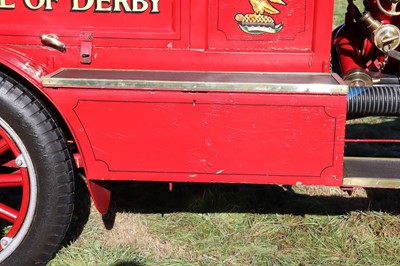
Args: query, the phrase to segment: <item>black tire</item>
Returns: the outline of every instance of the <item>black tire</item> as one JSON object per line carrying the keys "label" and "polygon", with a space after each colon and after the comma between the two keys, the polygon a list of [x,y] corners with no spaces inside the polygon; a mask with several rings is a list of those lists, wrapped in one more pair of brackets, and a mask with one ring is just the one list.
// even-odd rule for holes
{"label": "black tire", "polygon": [[[28,173],[29,183],[24,183],[20,189],[22,195],[20,203],[13,207],[19,212],[18,217],[23,223],[17,227],[17,222],[8,222],[3,218],[2,225],[9,223],[7,228],[18,230],[14,237],[7,237],[0,226],[0,236],[1,240],[0,263],[4,265],[44,265],[54,256],[61,244],[71,219],[73,209],[74,189],[74,168],[64,135],[60,127],[45,106],[38,98],[19,83],[0,71],[0,132],[4,133],[4,140],[12,140],[23,156],[12,155],[15,160],[14,168],[16,164],[21,168],[16,168],[15,172],[20,173]],[[0,155],[0,181],[2,172],[4,177],[11,171],[9,165],[4,166],[1,163],[10,159],[5,156],[10,156],[12,148]],[[26,186],[30,189],[27,211],[23,212],[21,206],[27,201],[23,197]],[[0,191],[7,189],[16,189],[0,187]],[[22,158],[23,162],[17,160]]]}

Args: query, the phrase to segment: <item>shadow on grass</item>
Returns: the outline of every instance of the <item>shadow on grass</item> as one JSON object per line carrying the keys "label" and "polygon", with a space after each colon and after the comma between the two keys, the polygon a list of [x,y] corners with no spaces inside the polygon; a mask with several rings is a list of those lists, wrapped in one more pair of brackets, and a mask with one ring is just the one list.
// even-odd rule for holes
{"label": "shadow on grass", "polygon": [[112,229],[116,213],[120,212],[141,213],[159,213],[163,214],[177,212],[208,213],[222,213],[226,212],[237,213],[252,213],[265,214],[270,213],[304,215],[308,214],[327,215],[342,215],[354,211],[381,211],[396,214],[400,214],[400,190],[385,190],[371,189],[367,190],[368,197],[345,197],[346,194],[335,196],[313,196],[297,193],[289,187],[258,185],[198,184],[180,183],[174,185],[173,191],[168,191],[168,183],[115,182],[112,185],[112,199],[110,211],[105,215],[103,220],[107,229]]}
{"label": "shadow on grass", "polygon": [[74,180],[75,190],[74,209],[72,217],[70,224],[63,241],[63,246],[67,246],[79,238],[85,226],[89,219],[91,206],[91,199],[90,194],[85,183],[83,174],[77,174]]}
{"label": "shadow on grass", "polygon": [[[346,139],[400,139],[400,118],[396,117],[368,117],[353,120],[352,119],[346,127]],[[400,143],[347,143],[345,147],[345,156],[385,157],[400,158]]]}
{"label": "shadow on grass", "polygon": [[133,261],[122,261],[109,265],[112,266],[143,266],[144,264],[139,262]]}

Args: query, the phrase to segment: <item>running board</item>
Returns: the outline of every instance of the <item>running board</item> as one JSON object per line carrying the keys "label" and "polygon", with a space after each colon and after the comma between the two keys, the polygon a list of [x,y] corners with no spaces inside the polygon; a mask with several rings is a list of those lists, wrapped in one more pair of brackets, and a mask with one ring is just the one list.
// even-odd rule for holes
{"label": "running board", "polygon": [[357,187],[380,188],[393,188],[400,189],[400,159],[395,158],[351,157],[344,157],[344,170],[343,187]]}
{"label": "running board", "polygon": [[139,89],[161,90],[163,89],[185,91],[223,91],[268,92],[336,94],[347,94],[348,88],[336,74],[322,73],[261,73],[251,72],[247,73],[239,72],[199,72],[165,71],[118,70],[92,69],[84,69],[64,68],[43,77],[42,81],[43,87],[56,88],[80,88]]}

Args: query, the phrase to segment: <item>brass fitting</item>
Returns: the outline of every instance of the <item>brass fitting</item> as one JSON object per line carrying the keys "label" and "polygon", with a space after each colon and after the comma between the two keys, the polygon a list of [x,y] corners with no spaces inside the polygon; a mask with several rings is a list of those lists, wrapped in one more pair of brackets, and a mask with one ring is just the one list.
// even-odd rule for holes
{"label": "brass fitting", "polygon": [[370,75],[368,75],[364,69],[360,68],[355,68],[357,69],[352,69],[345,73],[344,77],[344,81],[351,87],[356,87],[371,86],[373,85],[373,81]]}

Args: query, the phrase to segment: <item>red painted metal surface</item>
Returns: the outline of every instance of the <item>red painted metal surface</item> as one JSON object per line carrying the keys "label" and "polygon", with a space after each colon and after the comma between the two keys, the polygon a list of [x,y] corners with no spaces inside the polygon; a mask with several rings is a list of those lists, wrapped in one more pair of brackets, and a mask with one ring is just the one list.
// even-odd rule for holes
{"label": "red painted metal surface", "polygon": [[255,93],[231,93],[227,92],[189,93],[172,91],[122,90],[101,90],[63,89],[49,91],[51,98],[62,109],[80,147],[89,178],[95,180],[146,180],[176,182],[209,182],[278,184],[313,184],[340,185],[342,170],[346,97],[342,95],[314,95]]}
{"label": "red painted metal surface", "polygon": [[[299,0],[285,0],[286,5],[272,4],[280,13],[261,17],[273,20],[268,34],[242,24],[244,16],[255,14],[250,1],[215,0],[201,1],[167,0],[116,1],[73,0],[69,1],[0,1],[0,63],[18,73],[40,90],[58,110],[68,126],[79,149],[79,154],[74,157],[79,166],[83,166],[89,181],[89,187],[99,210],[106,212],[111,194],[101,180],[146,180],[157,181],[250,183],[269,184],[308,184],[341,185],[346,100],[344,95],[242,93],[217,92],[193,93],[132,90],[74,89],[42,88],[41,81],[42,76],[62,68],[124,69],[249,72],[329,72],[333,1]],[[40,34],[55,34],[65,46],[64,50],[41,43]]]}
{"label": "red painted metal surface", "polygon": [[99,182],[98,180],[89,180],[88,183],[88,187],[95,205],[98,211],[102,214],[108,213],[107,212],[108,208],[109,208],[111,197],[111,191],[109,187],[109,182],[107,181],[103,181]]}
{"label": "red painted metal surface", "polygon": [[[0,47],[11,50],[29,59],[32,64],[39,65],[50,71],[65,67],[80,67],[128,69],[187,70],[239,71],[324,72],[329,70],[330,33],[333,1],[286,0],[286,6],[273,4],[281,13],[271,16],[275,23],[281,25],[282,29],[274,34],[250,34],[241,30],[235,17],[238,14],[253,14],[252,6],[249,1],[210,0],[206,1],[159,0],[158,4],[159,13],[152,11],[152,5],[148,3],[148,9],[138,12],[124,12],[123,4],[119,5],[121,12],[117,12],[116,7],[103,2],[103,10],[95,10],[95,3],[86,10],[78,11],[79,7],[83,8],[85,1],[41,1],[33,3],[31,8],[19,2],[11,6],[11,0],[6,2],[12,7],[0,9],[2,20],[8,23],[0,23]],[[66,51],[62,52],[42,45],[39,35],[52,33],[57,35],[66,46]],[[82,62],[82,51],[91,51],[91,65]],[[36,8],[38,2],[45,4]],[[86,39],[90,34],[91,40]],[[7,59],[2,62],[8,64]]]}

